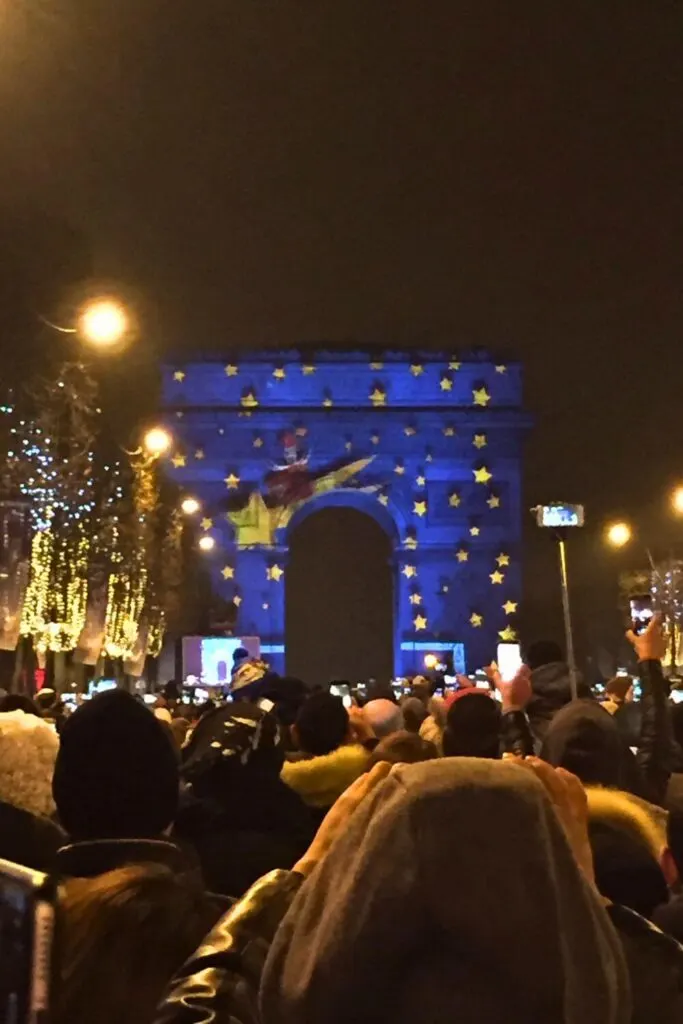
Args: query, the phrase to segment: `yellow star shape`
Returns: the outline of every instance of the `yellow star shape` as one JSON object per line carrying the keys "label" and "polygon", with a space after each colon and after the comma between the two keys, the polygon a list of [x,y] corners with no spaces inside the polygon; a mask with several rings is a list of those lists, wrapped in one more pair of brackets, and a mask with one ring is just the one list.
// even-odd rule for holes
{"label": "yellow star shape", "polygon": [[407,564],[403,566],[401,571],[403,575],[407,578],[411,578],[417,576],[417,571],[415,566],[411,564]]}
{"label": "yellow star shape", "polygon": [[461,499],[460,495],[456,492],[452,492],[449,496],[449,503],[450,507],[454,507],[455,508],[459,507],[461,503]]}
{"label": "yellow star shape", "polygon": [[333,405],[333,401],[331,397],[327,396],[323,399],[322,406],[326,408],[331,408]]}
{"label": "yellow star shape", "polygon": [[300,426],[295,429],[295,435],[299,437],[305,437],[308,431],[306,426]]}
{"label": "yellow star shape", "polygon": [[214,524],[212,518],[204,517],[201,521],[200,526],[203,531],[207,531],[212,529]]}
{"label": "yellow star shape", "polygon": [[460,370],[461,364],[458,360],[451,360],[448,365],[449,370],[456,371]]}
{"label": "yellow star shape", "polygon": [[497,565],[500,567],[504,567],[509,566],[510,562],[510,556],[502,552],[496,559]]}
{"label": "yellow star shape", "polygon": [[427,505],[426,501],[414,501],[413,513],[422,518],[426,514],[427,510]]}
{"label": "yellow star shape", "polygon": [[411,605],[416,606],[420,605],[422,601],[422,598],[420,593],[415,592],[410,595],[409,598]]}
{"label": "yellow star shape", "polygon": [[238,475],[234,473],[230,473],[224,480],[225,485],[229,489],[237,489],[240,482],[240,479]]}
{"label": "yellow star shape", "polygon": [[375,433],[371,435],[371,442],[374,446],[375,445],[379,444],[380,440],[380,435]]}
{"label": "yellow star shape", "polygon": [[518,603],[511,600],[509,600],[504,603],[502,607],[506,615],[510,615],[517,612]]}
{"label": "yellow star shape", "polygon": [[424,488],[426,483],[426,479],[424,475],[418,475],[416,478],[416,486],[420,488]]}
{"label": "yellow star shape", "polygon": [[285,368],[280,366],[275,368],[273,372],[273,377],[278,380],[284,380],[286,377],[286,373]]}
{"label": "yellow star shape", "polygon": [[415,435],[416,431],[415,427],[409,425],[404,428],[404,432],[405,436],[409,437]]}
{"label": "yellow star shape", "polygon": [[385,364],[381,361],[377,361],[375,362],[371,362],[369,367],[373,370],[379,370],[383,369],[384,365]]}
{"label": "yellow star shape", "polygon": [[476,537],[480,536],[480,527],[476,526],[472,526],[469,531],[471,536]]}
{"label": "yellow star shape", "polygon": [[401,463],[397,463],[394,468],[394,472],[398,475],[403,475],[405,472],[405,466]]}
{"label": "yellow star shape", "polygon": [[179,382],[183,382],[186,376],[185,372],[181,370],[174,371],[173,377],[174,381]]}
{"label": "yellow star shape", "polygon": [[492,479],[492,475],[486,466],[481,468],[473,470],[475,482],[479,484],[486,484]]}
{"label": "yellow star shape", "polygon": [[453,382],[451,378],[447,376],[443,376],[440,380],[440,387],[442,391],[447,392],[451,391],[453,387]]}
{"label": "yellow star shape", "polygon": [[451,437],[455,436],[455,428],[449,425],[444,427],[442,431],[443,435],[447,437]]}
{"label": "yellow star shape", "polygon": [[421,376],[424,372],[424,367],[420,364],[411,364],[410,368],[411,374],[415,377]]}
{"label": "yellow star shape", "polygon": [[253,408],[258,406],[258,401],[253,391],[249,391],[241,397],[241,405],[245,408]]}
{"label": "yellow star shape", "polygon": [[491,583],[495,585],[499,585],[503,583],[504,579],[504,574],[499,571],[501,570],[496,570],[490,574]]}
{"label": "yellow star shape", "polygon": [[239,608],[241,604],[243,599],[242,598],[239,594],[236,594],[232,599],[233,603]]}
{"label": "yellow star shape", "polygon": [[404,547],[408,550],[413,550],[417,549],[418,545],[418,541],[417,537],[413,536],[407,536],[404,541]]}
{"label": "yellow star shape", "polygon": [[370,400],[375,407],[384,406],[386,403],[386,393],[381,390],[381,389],[377,387],[370,393]]}
{"label": "yellow star shape", "polygon": [[500,364],[495,366],[495,372],[498,374],[505,374],[507,371],[507,366]]}
{"label": "yellow star shape", "polygon": [[388,502],[389,500],[388,495],[384,494],[380,494],[378,497],[378,501],[384,506],[388,506]]}
{"label": "yellow star shape", "polygon": [[268,580],[279,582],[283,575],[284,575],[284,571],[279,565],[275,564],[267,568],[267,572],[266,573]]}
{"label": "yellow star shape", "polygon": [[467,562],[469,558],[469,554],[467,550],[463,549],[459,549],[456,553],[456,557],[458,562],[462,563]]}
{"label": "yellow star shape", "polygon": [[487,446],[487,434],[475,434],[472,442],[474,447],[478,449],[481,449]]}
{"label": "yellow star shape", "polygon": [[235,377],[238,373],[238,366],[231,364],[225,365],[224,371],[227,377]]}
{"label": "yellow star shape", "polygon": [[511,626],[506,626],[503,630],[499,631],[499,635],[500,639],[504,642],[515,642],[517,639],[517,635],[515,630]]}
{"label": "yellow star shape", "polygon": [[179,453],[174,455],[171,461],[174,468],[181,468],[185,467],[186,463],[186,457]]}
{"label": "yellow star shape", "polygon": [[205,454],[203,449],[199,448],[195,450],[194,456],[195,460],[199,460],[200,461],[204,459],[205,458]]}
{"label": "yellow star shape", "polygon": [[469,621],[471,625],[475,628],[480,628],[483,623],[483,617],[481,614],[474,612],[470,617]]}
{"label": "yellow star shape", "polygon": [[225,565],[221,571],[222,578],[225,580],[232,579],[234,578],[234,567],[227,565]]}
{"label": "yellow star shape", "polygon": [[254,438],[253,443],[253,447],[258,448],[262,447],[264,443],[263,438],[259,436],[258,436]]}
{"label": "yellow star shape", "polygon": [[304,376],[309,376],[315,373],[316,367],[311,364],[302,364],[302,372]]}
{"label": "yellow star shape", "polygon": [[488,507],[492,510],[500,507],[501,503],[500,497],[496,495],[491,495],[487,500]]}
{"label": "yellow star shape", "polygon": [[491,397],[484,386],[483,388],[474,389],[472,393],[473,395],[473,403],[475,406],[486,407],[491,399]]}
{"label": "yellow star shape", "polygon": [[427,620],[425,616],[419,614],[413,619],[413,624],[416,631],[421,631],[427,629]]}

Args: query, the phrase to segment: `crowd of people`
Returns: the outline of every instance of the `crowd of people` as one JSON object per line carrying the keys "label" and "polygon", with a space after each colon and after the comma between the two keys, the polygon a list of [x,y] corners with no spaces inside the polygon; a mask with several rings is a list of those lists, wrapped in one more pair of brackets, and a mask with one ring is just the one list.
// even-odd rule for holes
{"label": "crowd of people", "polygon": [[61,722],[54,721],[55,700],[10,696],[0,701],[0,857],[57,878],[59,926],[52,990],[52,1024],[401,1024],[518,1024],[672,1024],[683,1020],[683,739],[662,670],[663,641],[656,617],[643,635],[633,637],[642,689],[635,740],[625,684],[612,681],[603,704],[584,685],[572,701],[568,669],[556,644],[535,643],[514,678],[503,680],[493,665],[488,674],[499,699],[465,681],[444,699],[420,676],[403,699],[379,688],[351,708],[331,692],[270,674],[264,664],[245,659],[234,675],[230,701],[189,709],[170,698],[151,709],[121,689],[99,694]]}

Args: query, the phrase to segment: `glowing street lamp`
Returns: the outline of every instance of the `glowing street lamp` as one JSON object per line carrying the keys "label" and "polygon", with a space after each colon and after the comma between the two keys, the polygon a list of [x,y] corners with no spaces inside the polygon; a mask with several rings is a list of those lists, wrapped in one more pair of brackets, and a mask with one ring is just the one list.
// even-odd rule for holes
{"label": "glowing street lamp", "polygon": [[195,515],[201,510],[201,504],[195,497],[189,496],[181,502],[181,510],[184,514],[190,516]]}
{"label": "glowing street lamp", "polygon": [[615,548],[621,548],[627,545],[632,539],[632,530],[629,524],[623,521],[619,521],[611,524],[606,528],[605,535],[606,540],[609,545]]}
{"label": "glowing street lamp", "polygon": [[83,342],[95,349],[106,350],[119,345],[125,340],[130,331],[131,326],[130,317],[124,305],[113,298],[103,297],[89,301],[83,305],[78,315],[77,321],[76,332]]}
{"label": "glowing street lamp", "polygon": [[173,440],[169,431],[162,427],[151,427],[145,434],[143,438],[143,447],[147,455],[157,458],[167,453],[171,447]]}
{"label": "glowing street lamp", "polygon": [[436,655],[432,653],[429,653],[424,656],[424,665],[426,669],[430,670],[435,669],[438,663],[438,659]]}
{"label": "glowing street lamp", "polygon": [[671,501],[673,509],[676,514],[683,515],[683,486],[679,486],[672,492]]}
{"label": "glowing street lamp", "polygon": [[198,542],[198,546],[201,551],[205,553],[209,553],[214,549],[215,545],[215,539],[209,535],[205,535],[200,538]]}

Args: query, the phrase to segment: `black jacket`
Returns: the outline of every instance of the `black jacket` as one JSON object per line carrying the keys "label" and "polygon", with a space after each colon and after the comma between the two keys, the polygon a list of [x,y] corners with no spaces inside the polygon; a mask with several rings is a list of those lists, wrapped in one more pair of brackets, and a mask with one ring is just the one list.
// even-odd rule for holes
{"label": "black jacket", "polygon": [[274,935],[303,881],[303,877],[295,872],[274,871],[254,884],[249,891],[216,926],[199,949],[174,980],[152,1024],[255,1024],[259,1021],[257,1002],[262,971]]}
{"label": "black jacket", "polygon": [[63,844],[65,837],[60,828],[47,818],[40,817],[6,803],[0,801],[0,854],[1,858],[37,871],[50,872],[53,868],[58,849]]}
{"label": "black jacket", "polygon": [[[152,1024],[258,1024],[258,994],[263,968],[274,935],[303,881],[303,877],[293,872],[275,871],[258,882],[216,926],[199,949],[171,984]],[[609,906],[607,910],[622,943],[630,974],[634,1009],[631,1024],[672,1024],[683,1020],[683,948],[635,913],[619,906]]]}

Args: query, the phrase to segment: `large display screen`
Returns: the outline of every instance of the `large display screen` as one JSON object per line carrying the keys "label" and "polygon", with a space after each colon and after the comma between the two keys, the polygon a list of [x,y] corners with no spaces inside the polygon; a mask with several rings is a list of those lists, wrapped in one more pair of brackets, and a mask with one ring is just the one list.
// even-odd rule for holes
{"label": "large display screen", "polygon": [[258,637],[212,637],[192,636],[183,638],[183,677],[186,682],[209,687],[224,687],[229,684],[233,668],[235,651],[239,648],[245,648],[251,657],[260,657],[260,643]]}

